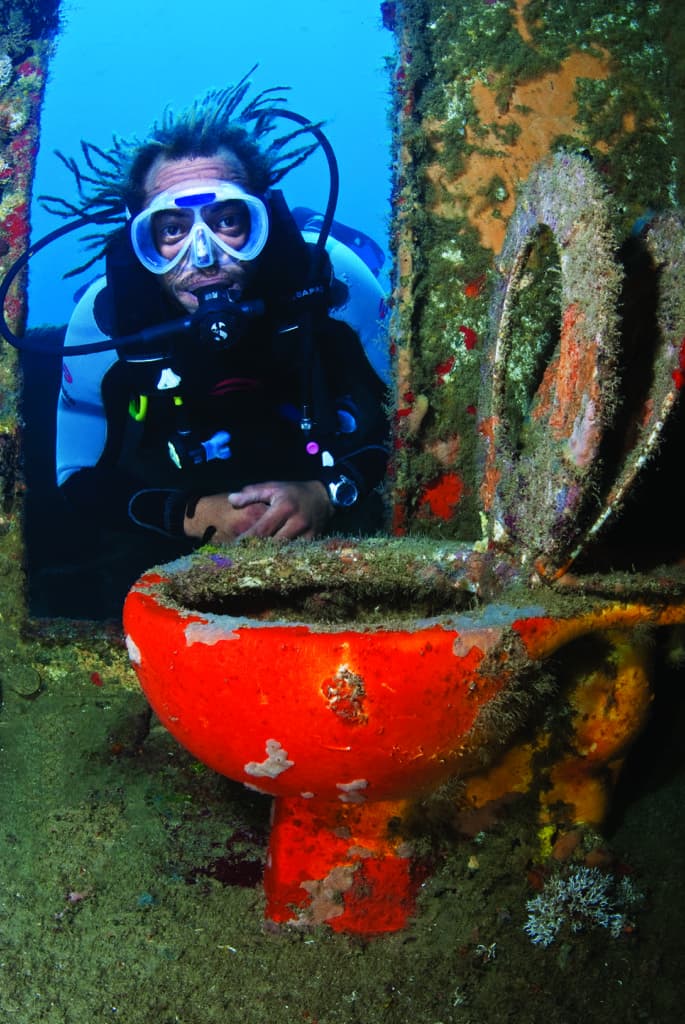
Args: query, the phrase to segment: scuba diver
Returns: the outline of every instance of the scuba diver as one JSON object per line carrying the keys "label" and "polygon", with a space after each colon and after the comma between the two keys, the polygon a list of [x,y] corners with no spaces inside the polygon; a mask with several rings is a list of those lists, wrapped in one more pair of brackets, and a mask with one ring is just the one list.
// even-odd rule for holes
{"label": "scuba diver", "polygon": [[[143,144],[119,141],[106,153],[83,144],[88,170],[67,162],[76,175],[82,202],[68,211],[88,217],[96,210],[108,225],[114,213],[124,222],[99,236],[107,273],[87,286],[71,317],[64,344],[63,378],[57,413],[57,480],[62,495],[88,520],[110,529],[154,532],[179,542],[179,553],[204,542],[229,543],[240,537],[311,538],[327,532],[372,532],[382,527],[383,507],[379,492],[388,457],[387,380],[381,320],[383,293],[372,272],[352,249],[329,236],[337,194],[337,168],[321,129],[281,106],[280,88],[267,90],[239,109],[248,87],[247,76],[234,87],[209,93],[179,116],[167,112]],[[276,184],[321,144],[329,161],[332,194],[320,230],[300,230]],[[278,117],[296,122],[297,127],[266,145]]]}

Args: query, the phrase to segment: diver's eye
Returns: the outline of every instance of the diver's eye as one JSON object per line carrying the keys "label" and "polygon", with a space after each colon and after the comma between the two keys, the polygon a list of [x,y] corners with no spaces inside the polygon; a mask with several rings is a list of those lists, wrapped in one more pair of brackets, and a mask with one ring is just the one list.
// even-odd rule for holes
{"label": "diver's eye", "polygon": [[246,204],[239,201],[228,201],[223,203],[215,204],[208,210],[203,212],[203,218],[213,232],[221,237],[234,248],[238,248],[245,244],[250,230],[250,217]]}
{"label": "diver's eye", "polygon": [[153,215],[153,234],[156,247],[161,252],[163,247],[173,246],[181,242],[187,237],[193,222],[192,217],[186,216],[173,211],[161,211]]}

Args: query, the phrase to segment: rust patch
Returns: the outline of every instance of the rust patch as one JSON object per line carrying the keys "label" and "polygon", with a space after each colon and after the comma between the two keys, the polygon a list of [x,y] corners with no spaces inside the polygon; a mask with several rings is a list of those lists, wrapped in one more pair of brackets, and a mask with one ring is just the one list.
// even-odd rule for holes
{"label": "rust patch", "polygon": [[[609,76],[610,56],[603,50],[601,58],[585,52],[571,53],[561,64],[559,69],[530,81],[519,82],[514,89],[507,109],[503,111],[497,108],[495,82],[474,82],[471,95],[478,115],[480,130],[486,130],[485,136],[477,134],[473,126],[465,125],[466,143],[474,148],[463,174],[454,182],[446,180],[440,164],[430,166],[428,173],[431,180],[443,184],[450,195],[461,203],[464,213],[478,230],[482,246],[498,253],[502,249],[507,223],[514,210],[518,184],[527,178],[535,164],[548,153],[553,139],[575,131],[577,114],[576,83],[581,78],[604,79]],[[500,206],[501,218],[492,218],[489,201],[483,194],[483,185],[497,176],[504,182],[507,196]],[[500,142],[503,129],[513,126],[523,130],[514,147]],[[443,203],[438,203],[436,212],[450,216],[454,211]],[[625,118],[625,127],[628,131],[635,119]],[[426,122],[428,132],[438,127],[436,123]],[[600,141],[598,148],[606,148]],[[518,25],[526,24],[519,18]]]}
{"label": "rust patch", "polygon": [[363,677],[353,672],[347,665],[341,665],[333,678],[325,681],[321,689],[329,707],[342,720],[351,724],[364,725],[368,719],[364,709],[364,702],[366,695]]}

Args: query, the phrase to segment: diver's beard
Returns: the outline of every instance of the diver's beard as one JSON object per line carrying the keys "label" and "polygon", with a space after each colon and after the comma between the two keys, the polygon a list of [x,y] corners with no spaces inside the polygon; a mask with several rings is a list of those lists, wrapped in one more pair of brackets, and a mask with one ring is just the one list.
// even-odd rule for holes
{"label": "diver's beard", "polygon": [[232,293],[242,293],[246,282],[246,275],[241,267],[221,267],[217,265],[202,269],[194,269],[169,283],[175,292],[195,292],[198,288],[205,287],[208,283],[215,284],[227,289]]}
{"label": "diver's beard", "polygon": [[196,292],[210,284],[226,290],[234,301],[240,300],[248,279],[247,268],[240,265],[221,265],[216,263],[206,268],[184,268],[176,274],[172,273],[165,276],[163,288],[190,313],[197,308],[198,302]]}

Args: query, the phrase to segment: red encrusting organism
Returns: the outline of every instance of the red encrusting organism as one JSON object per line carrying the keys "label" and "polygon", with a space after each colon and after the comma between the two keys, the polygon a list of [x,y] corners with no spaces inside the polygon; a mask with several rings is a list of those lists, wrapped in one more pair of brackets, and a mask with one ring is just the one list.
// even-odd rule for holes
{"label": "red encrusting organism", "polygon": [[474,349],[478,341],[477,333],[471,328],[461,324],[458,329],[463,336],[465,346],[468,351],[470,351]]}

